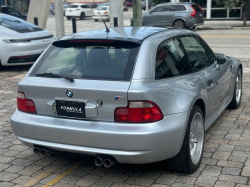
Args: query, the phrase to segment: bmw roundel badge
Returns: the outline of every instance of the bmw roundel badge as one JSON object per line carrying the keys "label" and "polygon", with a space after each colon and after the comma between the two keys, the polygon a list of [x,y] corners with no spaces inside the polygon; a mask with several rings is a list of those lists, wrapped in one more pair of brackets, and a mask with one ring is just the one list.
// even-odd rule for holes
{"label": "bmw roundel badge", "polygon": [[67,89],[66,94],[68,97],[72,97],[73,96],[73,92],[69,90],[68,91]]}

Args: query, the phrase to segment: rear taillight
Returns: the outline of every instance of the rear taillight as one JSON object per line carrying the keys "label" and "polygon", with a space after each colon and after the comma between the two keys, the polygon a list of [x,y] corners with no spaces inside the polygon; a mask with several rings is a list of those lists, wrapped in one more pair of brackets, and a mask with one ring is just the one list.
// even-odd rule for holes
{"label": "rear taillight", "polygon": [[192,14],[191,12],[191,17],[195,17],[196,11],[192,6],[191,7],[193,10]]}
{"label": "rear taillight", "polygon": [[25,112],[36,114],[37,113],[36,110],[34,102],[32,100],[26,99],[25,94],[22,92],[18,92],[17,95],[17,106],[18,110]]}
{"label": "rear taillight", "polygon": [[107,14],[107,12],[102,13],[105,14]]}
{"label": "rear taillight", "polygon": [[160,109],[154,102],[148,101],[129,101],[127,107],[124,107],[116,108],[115,113],[115,122],[123,122],[138,123],[155,122],[160,120],[164,117]]}

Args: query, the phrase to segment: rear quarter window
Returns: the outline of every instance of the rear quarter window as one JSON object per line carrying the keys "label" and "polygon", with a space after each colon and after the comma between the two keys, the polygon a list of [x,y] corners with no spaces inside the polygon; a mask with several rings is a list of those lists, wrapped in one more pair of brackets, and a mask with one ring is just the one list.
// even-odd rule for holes
{"label": "rear quarter window", "polygon": [[176,11],[186,11],[187,10],[185,6],[183,5],[176,5]]}
{"label": "rear quarter window", "polygon": [[72,41],[64,41],[54,42],[48,50],[43,56],[34,69],[31,74],[31,76],[36,76],[36,74],[51,73],[62,75],[70,76],[76,79],[83,79],[106,80],[118,80],[129,81],[132,75],[133,69],[137,56],[140,46],[139,44],[128,42],[111,41],[108,43],[104,42],[104,43],[92,42],[88,40],[90,42],[83,42],[83,43]]}

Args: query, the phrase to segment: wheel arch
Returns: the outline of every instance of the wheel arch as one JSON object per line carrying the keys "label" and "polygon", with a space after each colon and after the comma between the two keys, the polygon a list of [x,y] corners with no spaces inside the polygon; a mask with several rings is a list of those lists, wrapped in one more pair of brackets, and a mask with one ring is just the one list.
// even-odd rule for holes
{"label": "wheel arch", "polygon": [[174,26],[175,21],[180,20],[184,21],[186,25],[186,19],[182,17],[178,17],[174,19],[172,23],[172,26]]}
{"label": "wheel arch", "polygon": [[203,113],[204,121],[205,123],[206,115],[206,107],[205,103],[203,99],[199,98],[200,99],[197,99],[193,105],[194,107],[196,105],[200,107]]}

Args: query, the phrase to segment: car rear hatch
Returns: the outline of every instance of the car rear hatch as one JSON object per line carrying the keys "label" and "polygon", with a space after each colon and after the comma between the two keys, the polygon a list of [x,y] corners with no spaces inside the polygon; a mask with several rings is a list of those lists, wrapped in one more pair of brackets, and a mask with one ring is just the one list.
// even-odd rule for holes
{"label": "car rear hatch", "polygon": [[76,12],[80,10],[79,7],[79,5],[70,5],[66,8],[66,12]]}
{"label": "car rear hatch", "polygon": [[193,13],[195,13],[194,17],[195,15],[195,18],[196,24],[201,25],[205,24],[204,23],[204,12],[202,8],[198,5],[196,4],[195,4],[191,5],[191,6],[194,11]]}
{"label": "car rear hatch", "polygon": [[108,16],[109,11],[108,13],[108,7],[99,7],[93,11],[94,15],[99,16],[99,15],[104,16]]}
{"label": "car rear hatch", "polygon": [[[23,88],[18,91],[23,91],[27,99],[34,101],[37,114],[66,118],[70,118],[84,120],[93,120],[114,121],[114,112],[117,107],[126,107],[128,103],[127,98],[127,94],[129,87],[133,69],[139,49],[140,45],[136,43],[130,42],[107,40],[70,40],[66,41],[55,41],[50,47],[35,66],[29,75],[19,85]],[[53,78],[52,73],[63,77],[65,78]],[[72,77],[75,82],[70,82]]]}

